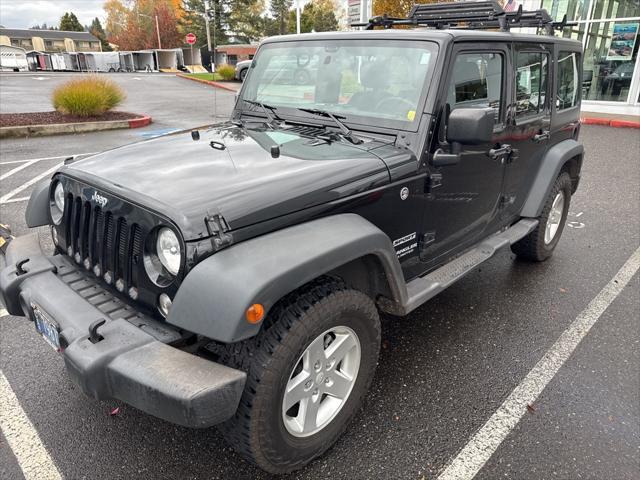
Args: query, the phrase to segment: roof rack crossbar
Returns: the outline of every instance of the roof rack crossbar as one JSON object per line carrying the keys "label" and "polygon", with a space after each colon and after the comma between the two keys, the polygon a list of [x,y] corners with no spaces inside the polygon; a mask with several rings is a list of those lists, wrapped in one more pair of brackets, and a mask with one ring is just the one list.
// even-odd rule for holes
{"label": "roof rack crossbar", "polygon": [[368,31],[378,27],[388,29],[397,26],[424,26],[439,29],[499,29],[506,32],[513,27],[530,27],[543,29],[546,34],[553,35],[555,30],[561,30],[567,26],[576,25],[576,22],[568,22],[565,14],[560,22],[554,21],[546,10],[524,11],[521,4],[516,11],[505,11],[496,0],[484,1],[448,3],[422,4],[417,4],[413,6],[407,18],[398,18],[385,15],[373,17],[366,23],[351,23],[352,27],[365,27]]}

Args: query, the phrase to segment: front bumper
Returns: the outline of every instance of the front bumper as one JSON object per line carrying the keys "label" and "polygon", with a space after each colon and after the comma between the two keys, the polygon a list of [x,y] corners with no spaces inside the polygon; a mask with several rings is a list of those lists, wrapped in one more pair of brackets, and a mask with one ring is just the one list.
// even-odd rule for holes
{"label": "front bumper", "polygon": [[[0,258],[0,296],[9,314],[34,318],[33,306],[44,311],[58,324],[62,354],[70,376],[86,394],[97,399],[118,399],[152,415],[177,424],[192,427],[208,427],[228,419],[235,413],[246,381],[245,373],[180,350],[167,344],[180,339],[180,334],[165,324],[134,310],[103,288],[85,272],[60,254],[49,258],[41,251],[37,234],[15,238],[7,248],[4,269]],[[104,324],[96,329],[96,334],[90,339],[89,326],[100,320],[106,320]]]}

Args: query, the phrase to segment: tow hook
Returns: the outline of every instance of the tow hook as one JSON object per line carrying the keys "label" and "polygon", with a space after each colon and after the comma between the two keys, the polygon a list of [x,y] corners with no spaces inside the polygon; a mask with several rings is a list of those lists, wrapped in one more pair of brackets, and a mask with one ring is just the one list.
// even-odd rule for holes
{"label": "tow hook", "polygon": [[106,319],[98,319],[92,323],[89,327],[89,341],[94,344],[99,342],[105,338],[97,332],[97,329],[106,323]]}

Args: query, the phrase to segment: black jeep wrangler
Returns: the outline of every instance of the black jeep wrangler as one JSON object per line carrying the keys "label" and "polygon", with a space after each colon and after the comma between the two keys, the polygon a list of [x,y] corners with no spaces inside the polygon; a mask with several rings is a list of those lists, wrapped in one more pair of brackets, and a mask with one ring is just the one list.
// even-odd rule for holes
{"label": "black jeep wrangler", "polygon": [[[373,18],[363,31],[276,37],[263,41],[242,87],[230,121],[209,128],[178,133],[122,147],[67,164],[33,192],[25,215],[28,227],[50,225],[56,252],[50,257],[41,251],[36,233],[17,238],[9,245],[0,278],[1,297],[9,313],[27,317],[63,358],[72,380],[97,399],[118,399],[157,417],[185,426],[206,427],[218,424],[231,444],[248,459],[269,472],[288,472],[306,464],[333,445],[361,406],[376,369],[380,342],[380,312],[398,316],[408,314],[501,250],[509,247],[521,258],[541,262],[550,257],[561,236],[571,197],[578,186],[583,155],[579,134],[581,43],[552,35],[566,24],[553,22],[546,12],[505,12],[493,2],[415,6],[408,19]],[[542,28],[544,35],[513,33],[513,26]],[[307,67],[307,83],[290,80]],[[394,30],[395,24],[428,27]]]}

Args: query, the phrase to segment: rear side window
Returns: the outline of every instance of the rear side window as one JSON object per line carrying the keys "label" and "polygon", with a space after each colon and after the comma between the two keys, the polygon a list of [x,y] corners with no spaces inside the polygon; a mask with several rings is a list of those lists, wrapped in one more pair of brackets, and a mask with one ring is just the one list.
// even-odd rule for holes
{"label": "rear side window", "polygon": [[503,62],[503,56],[497,53],[475,53],[463,53],[458,55],[455,61],[453,75],[448,90],[448,102],[452,109],[468,107],[489,107],[494,108],[496,123],[500,120],[500,110],[502,94]]}
{"label": "rear side window", "polygon": [[517,52],[516,77],[516,117],[522,117],[540,113],[545,109],[546,101],[547,84],[549,63],[548,55],[541,52]]}
{"label": "rear side window", "polygon": [[579,53],[575,52],[560,51],[558,56],[557,69],[558,73],[556,99],[556,106],[558,110],[569,108],[578,104],[578,77]]}

